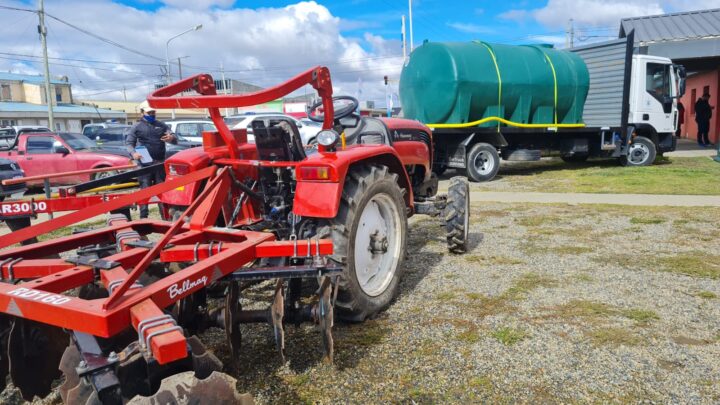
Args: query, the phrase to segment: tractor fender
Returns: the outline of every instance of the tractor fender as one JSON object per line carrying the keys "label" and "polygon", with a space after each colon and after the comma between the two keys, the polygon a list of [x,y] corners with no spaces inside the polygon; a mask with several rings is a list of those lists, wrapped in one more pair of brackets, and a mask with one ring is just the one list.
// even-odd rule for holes
{"label": "tractor fender", "polygon": [[[366,145],[350,146],[340,153],[319,153],[311,156],[299,163],[296,169],[297,181],[294,200],[293,213],[300,216],[320,218],[334,218],[337,214],[347,173],[355,166],[370,164],[386,165],[391,173],[397,173],[399,186],[405,190],[404,197],[406,206],[412,210],[413,204],[412,187],[407,174],[396,151],[392,147],[385,145]],[[330,167],[330,179],[322,181],[302,179],[303,168],[312,168],[315,167]]]}

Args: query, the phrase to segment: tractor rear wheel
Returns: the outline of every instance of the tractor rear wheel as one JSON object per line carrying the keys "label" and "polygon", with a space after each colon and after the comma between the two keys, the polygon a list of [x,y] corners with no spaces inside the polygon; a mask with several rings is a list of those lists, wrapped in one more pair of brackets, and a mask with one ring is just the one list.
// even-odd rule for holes
{"label": "tractor rear wheel", "polygon": [[397,294],[406,247],[407,233],[407,223],[406,208],[403,196],[404,192],[398,185],[398,175],[389,171],[387,166],[377,165],[369,165],[352,169],[347,175],[338,214],[331,222],[331,231],[335,249],[333,259],[344,265],[344,270],[340,278],[336,307],[338,318],[353,322],[359,322],[376,314],[387,307]]}

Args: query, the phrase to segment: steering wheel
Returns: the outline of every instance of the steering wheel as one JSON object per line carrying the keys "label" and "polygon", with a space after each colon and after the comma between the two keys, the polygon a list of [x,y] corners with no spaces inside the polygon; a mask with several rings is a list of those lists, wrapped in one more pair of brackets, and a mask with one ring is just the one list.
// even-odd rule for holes
{"label": "steering wheel", "polygon": [[[357,99],[351,96],[337,96],[332,98],[334,110],[334,119],[337,120],[348,116],[357,110],[359,103]],[[324,120],[324,114],[313,114],[318,108],[322,106],[322,100],[320,100],[307,108],[307,115],[310,120],[322,123]]]}

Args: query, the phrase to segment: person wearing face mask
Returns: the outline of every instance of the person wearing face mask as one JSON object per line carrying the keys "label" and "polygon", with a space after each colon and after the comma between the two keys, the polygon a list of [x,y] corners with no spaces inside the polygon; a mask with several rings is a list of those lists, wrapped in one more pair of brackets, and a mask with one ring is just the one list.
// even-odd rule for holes
{"label": "person wearing face mask", "polygon": [[[143,146],[148,150],[149,154],[152,159],[152,163],[144,163],[143,166],[165,162],[166,145],[164,144],[169,143],[177,144],[177,138],[166,124],[156,119],[155,114],[155,109],[149,107],[145,107],[140,110],[143,115],[142,119],[132,126],[128,131],[126,135],[126,144],[128,151],[136,161],[141,162],[141,154],[136,151],[136,146]],[[146,188],[164,182],[165,178],[165,173],[163,169],[152,174],[140,176],[139,178],[140,188]],[[148,209],[147,205],[140,205],[140,218],[148,218]]]}

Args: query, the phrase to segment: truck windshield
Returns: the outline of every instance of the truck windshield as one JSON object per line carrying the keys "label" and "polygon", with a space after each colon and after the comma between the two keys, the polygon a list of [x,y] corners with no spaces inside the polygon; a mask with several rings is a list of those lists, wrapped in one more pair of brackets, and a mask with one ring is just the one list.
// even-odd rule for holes
{"label": "truck windshield", "polygon": [[68,133],[59,133],[60,137],[74,150],[86,150],[97,149],[96,143],[84,136],[80,134]]}

